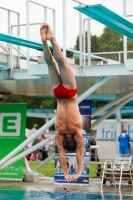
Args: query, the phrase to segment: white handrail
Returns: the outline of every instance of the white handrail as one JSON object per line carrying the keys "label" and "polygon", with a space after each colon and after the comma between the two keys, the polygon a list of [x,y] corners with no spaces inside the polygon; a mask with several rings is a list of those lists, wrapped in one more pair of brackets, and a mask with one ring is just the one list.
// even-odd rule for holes
{"label": "white handrail", "polygon": [[1,9],[15,13],[19,15],[20,15],[20,13],[10,9],[5,8],[0,6],[0,10]]}
{"label": "white handrail", "polygon": [[77,0],[71,0],[73,1],[80,4],[88,6],[87,5],[89,4],[86,4]]}
{"label": "white handrail", "polygon": [[[55,31],[56,23],[56,13],[55,9],[39,3],[31,0],[27,0],[26,3],[26,36],[29,40],[29,24],[30,26],[29,21],[29,15],[30,3],[32,3],[40,6],[44,8],[44,20],[46,20],[47,16],[47,9],[51,9],[53,12],[53,31],[54,35],[56,35]],[[26,48],[27,56],[26,55],[27,60],[26,58],[27,64],[27,68],[30,64],[29,59],[29,50],[30,49]]]}
{"label": "white handrail", "polygon": [[28,1],[30,2],[37,5],[48,8],[49,9],[54,10],[56,10],[52,8],[47,6],[34,1],[30,0]]}

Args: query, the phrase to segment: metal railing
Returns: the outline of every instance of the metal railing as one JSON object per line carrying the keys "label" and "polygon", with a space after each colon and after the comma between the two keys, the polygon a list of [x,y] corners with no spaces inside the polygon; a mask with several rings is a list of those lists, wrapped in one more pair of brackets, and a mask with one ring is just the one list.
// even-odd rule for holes
{"label": "metal railing", "polygon": [[[85,21],[89,22],[88,23],[88,31],[87,36],[88,52],[88,65],[91,65],[91,43],[90,26],[90,20],[94,20],[92,18],[88,17],[88,18],[83,20],[83,54],[82,53],[82,15],[83,14],[79,13],[79,41],[80,57],[80,66],[84,66],[86,65],[85,52]],[[132,58],[133,58],[133,56],[130,57],[129,54],[130,53],[132,53],[132,51],[127,51],[127,37],[125,36],[123,36],[124,39],[123,43],[124,51],[116,52],[112,52],[92,53],[95,55],[116,54],[117,52],[118,56],[117,62],[118,61],[120,63],[124,63],[125,60],[129,58]],[[126,12],[126,0],[123,0],[123,16],[126,17],[133,17],[133,15],[127,15]],[[89,4],[86,4],[80,1],[76,0],[70,0],[73,1],[80,4],[78,5],[80,6],[84,5],[86,6]],[[83,55],[83,59],[82,56],[82,54]]]}
{"label": "metal railing", "polygon": [[0,43],[0,48],[1,48],[4,50],[2,51],[8,53],[9,51],[8,45],[4,46],[4,45]]}
{"label": "metal railing", "polygon": [[[13,51],[14,45],[11,44],[11,55],[10,60],[11,72],[13,69]],[[24,52],[25,54],[24,58],[25,57],[27,60],[27,52],[23,51],[25,50],[20,49],[20,46],[18,50],[19,50],[18,54],[19,52],[18,58],[18,62],[20,65],[20,55],[22,55],[22,52],[21,54],[20,50]],[[28,24],[20,24],[18,25],[12,25],[11,28],[11,34],[13,34],[13,28],[15,27],[19,27],[19,28],[23,26],[27,27],[25,26]],[[30,26],[33,25],[39,25],[42,23],[40,22],[36,23],[33,23],[29,24]],[[31,59],[30,55],[29,57],[29,61]]]}
{"label": "metal railing", "polygon": [[[9,48],[7,48],[8,45],[5,46],[4,45],[0,43],[0,48],[2,48],[3,49],[3,52],[9,53],[10,52],[10,46],[11,46],[11,44],[9,44]],[[20,48],[20,49],[22,52],[20,52],[20,55],[21,55],[26,58],[26,52],[23,49]],[[14,45],[12,47],[17,53],[18,49]],[[22,53],[22,52],[24,52]],[[24,55],[25,54],[25,55]]]}
{"label": "metal railing", "polygon": [[[104,57],[108,59],[113,59],[119,62],[120,63],[124,63],[124,51],[116,51],[112,52],[95,52],[92,54],[102,56],[103,54]],[[128,58],[133,58],[133,50],[131,51],[127,51],[127,58],[130,59]],[[115,57],[115,59],[113,55],[117,55]],[[112,58],[111,57],[112,54]]]}
{"label": "metal railing", "polygon": [[[52,10],[53,12],[53,31],[55,35],[56,29],[56,13],[55,9],[31,0],[27,0],[27,17],[26,19],[27,23],[25,24],[20,24],[20,15],[18,12],[14,11],[1,7],[0,8],[6,10],[8,13],[8,34],[12,34],[13,30],[13,27],[17,27],[17,36],[20,36],[20,27],[22,26],[26,26],[26,33],[28,39],[29,37],[29,26],[31,25],[35,25],[40,24],[42,23],[35,23],[29,24],[29,4],[31,3],[35,4],[44,8],[44,21],[47,21],[47,13],[48,9]],[[90,20],[92,20],[92,19],[88,17],[88,18],[82,20],[82,15],[83,14],[79,13],[79,38],[80,44],[79,42],[80,52],[80,66],[84,66],[86,65],[85,50],[85,24],[87,21],[87,33],[88,59],[88,65],[91,65],[91,44],[90,25]],[[117,58],[113,60],[119,61],[117,62],[119,63],[123,63],[124,61],[124,56],[123,56],[125,52],[123,51],[119,51],[121,52],[99,52],[93,53],[93,54],[101,56],[109,55],[106,59],[110,59],[110,55],[116,55],[111,58]],[[66,25],[67,24],[63,23],[63,52],[65,56],[66,54]],[[12,12],[17,14],[17,24],[11,26],[10,21],[10,13]],[[66,0],[62,0],[63,4],[63,19],[65,23],[66,16],[65,8],[66,10],[65,4]],[[22,55],[22,52],[20,52],[20,48],[21,47],[17,46],[18,51],[17,49],[18,62],[18,66],[20,66],[20,55]],[[29,64],[30,57],[29,53],[29,49],[27,48],[26,52],[27,64]],[[70,0],[72,1],[79,4],[79,6],[83,6],[82,5],[86,6],[87,4],[77,0]],[[1,44],[0,46],[5,52],[10,51],[10,44],[4,48]],[[10,59],[11,65],[11,69],[13,69],[13,63],[12,53],[13,55],[12,49],[12,45],[11,48],[11,61]],[[132,59],[133,55],[131,55],[133,52],[133,51],[127,51],[129,59],[131,57]],[[82,31],[82,22],[83,24],[83,34]],[[83,37],[83,46],[82,43],[82,35]],[[82,50],[82,45],[83,47],[83,53]],[[128,16],[129,17],[133,15]],[[14,47],[13,47],[14,49],[16,48]]]}
{"label": "metal railing", "polygon": [[[8,28],[8,34],[11,34],[11,27],[10,29],[11,25],[11,13],[15,13],[17,16],[17,25],[21,24],[20,23],[20,13],[13,10],[8,9],[3,7],[0,7],[0,9],[6,10],[8,13],[8,24],[7,22]],[[17,31],[17,35],[20,36],[20,28],[18,25]],[[17,49],[18,47],[17,53],[18,51],[18,56],[20,56],[20,48],[18,45]],[[10,51],[10,44],[8,44],[6,48],[9,49],[6,51]],[[19,63],[18,64],[19,66]]]}
{"label": "metal railing", "polygon": [[[29,13],[30,3],[31,3],[35,4],[44,8],[44,20],[46,23],[47,19],[47,9],[49,9],[53,11],[53,31],[54,35],[56,35],[55,31],[56,32],[55,28],[56,26],[56,13],[55,9],[52,8],[47,6],[31,0],[27,0],[26,3],[26,36],[29,40],[29,24],[30,26],[29,21]],[[26,48],[27,60],[26,59],[27,63],[27,69],[29,65],[30,64],[29,59],[30,55],[29,57],[29,48]]]}
{"label": "metal railing", "polygon": [[[13,28],[16,27],[17,27],[17,36],[20,36],[20,27],[22,26],[26,26],[26,35],[28,39],[29,37],[29,26],[32,25],[39,25],[43,22],[29,24],[29,3],[31,3],[35,4],[44,8],[44,21],[47,21],[47,10],[49,9],[53,11],[53,31],[55,36],[56,32],[56,13],[55,9],[52,8],[47,6],[31,0],[27,0],[27,8],[26,6],[27,12],[27,17],[26,19],[27,23],[25,24],[20,24],[20,13],[17,12],[6,8],[0,7],[0,9],[3,9],[7,11],[8,13],[8,34],[13,34]],[[11,76],[12,78],[13,62],[13,50],[14,48],[17,53],[17,65],[19,69],[20,67],[20,55],[21,55],[25,58],[26,58],[28,64],[31,59],[31,57],[29,55],[29,51],[28,47],[25,53],[21,48],[20,50],[20,46],[15,47],[15,45],[9,44],[7,44],[7,46],[2,45],[4,44],[0,44],[0,48],[2,48],[6,53],[10,53],[10,62],[11,72]],[[10,19],[11,18],[10,13],[12,12],[17,14],[17,24],[11,26]]]}
{"label": "metal railing", "polygon": [[[98,137],[100,138],[95,138],[96,141],[106,141],[104,142],[112,141],[117,141],[119,139],[117,138],[113,138],[109,137],[111,138],[107,137],[109,138],[103,137],[105,138]],[[133,137],[130,137],[130,142],[133,142]]]}
{"label": "metal railing", "polygon": [[[83,14],[79,13],[79,44],[80,58],[80,66],[83,66],[82,52],[82,15]],[[76,0],[70,0],[77,3],[78,3],[80,7],[81,6],[83,5],[87,6],[88,5],[80,1]],[[90,56],[88,52],[89,58]],[[88,57],[88,61],[89,63],[89,59]]]}
{"label": "metal railing", "polygon": [[[11,13],[13,13],[17,14],[17,23],[19,26],[20,22],[20,13],[6,8],[2,7],[0,7],[0,9],[6,10],[8,13],[8,34],[10,34],[11,28],[10,30],[11,24],[10,20],[11,18]],[[17,32],[18,34],[17,33],[18,37],[20,34],[20,30],[18,26]]]}

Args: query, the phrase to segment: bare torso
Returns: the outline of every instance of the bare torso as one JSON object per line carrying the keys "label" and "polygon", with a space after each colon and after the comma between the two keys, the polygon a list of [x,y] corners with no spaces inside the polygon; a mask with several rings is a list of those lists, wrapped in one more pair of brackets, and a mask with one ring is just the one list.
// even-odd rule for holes
{"label": "bare torso", "polygon": [[77,101],[77,97],[72,98],[74,99],[58,99],[57,110],[56,120],[55,125],[56,130],[58,134],[77,134],[78,130],[81,130],[82,128],[82,119],[80,114],[78,105]]}
{"label": "bare torso", "polygon": [[[77,96],[76,96],[72,99],[64,99],[66,100],[60,99],[56,101],[58,101],[57,108],[57,115],[55,124],[56,132],[56,142],[59,152],[60,156],[60,160],[62,165],[63,170],[66,180],[69,180],[70,177],[75,179],[76,180],[82,172],[83,162],[82,158],[83,152],[83,145],[82,126],[82,119],[80,114],[77,100]],[[77,144],[76,145],[76,158],[78,167],[77,174],[73,177],[71,177],[68,173],[67,169],[67,165],[65,157],[66,150],[64,148],[63,144],[65,137],[72,137],[69,135],[74,135],[74,138]]]}

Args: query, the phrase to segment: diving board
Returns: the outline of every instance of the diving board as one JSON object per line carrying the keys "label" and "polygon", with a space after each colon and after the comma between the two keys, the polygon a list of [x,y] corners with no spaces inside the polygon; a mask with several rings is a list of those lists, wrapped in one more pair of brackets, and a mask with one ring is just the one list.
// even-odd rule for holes
{"label": "diving board", "polygon": [[97,4],[95,5],[75,7],[73,8],[84,14],[88,16],[105,25],[119,33],[126,36],[131,39],[133,39],[133,24],[127,20],[123,17],[119,15],[107,8],[100,4]]}
{"label": "diving board", "polygon": [[38,50],[42,51],[43,48],[41,43],[36,42],[34,41],[19,37],[10,35],[8,34],[4,34],[0,33],[0,41],[6,42],[9,43],[19,45],[17,46],[22,46]]}
{"label": "diving board", "polygon": [[[7,34],[0,33],[0,41],[6,42],[12,44],[18,45],[19,46],[23,46],[29,48],[35,49],[41,51],[43,51],[43,48],[41,43],[27,39],[11,35]],[[68,53],[72,54],[72,58],[74,58],[79,59],[80,57],[80,52],[72,49],[66,49],[67,53],[70,54]],[[93,55],[91,55],[91,60],[105,60],[105,59],[99,56]],[[87,55],[89,54],[85,53],[86,58],[89,56]],[[51,48],[53,47],[49,46],[50,49],[53,49]]]}

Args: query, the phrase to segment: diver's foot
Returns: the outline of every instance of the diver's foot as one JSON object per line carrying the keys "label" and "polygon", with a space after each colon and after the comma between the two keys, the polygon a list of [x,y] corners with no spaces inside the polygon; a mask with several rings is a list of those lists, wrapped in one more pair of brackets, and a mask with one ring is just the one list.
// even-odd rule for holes
{"label": "diver's foot", "polygon": [[54,36],[50,26],[48,23],[43,23],[41,27],[40,28],[40,33],[42,37],[42,41],[44,41],[49,40],[49,41],[53,40]]}
{"label": "diver's foot", "polygon": [[46,23],[43,23],[40,28],[40,32],[42,40],[43,41],[47,41],[47,31],[48,27]]}

